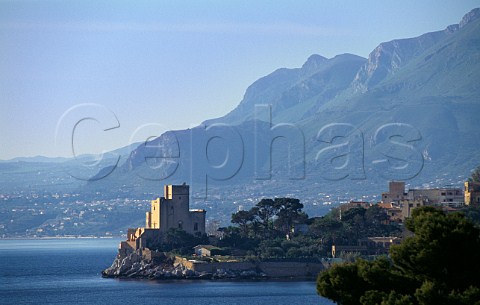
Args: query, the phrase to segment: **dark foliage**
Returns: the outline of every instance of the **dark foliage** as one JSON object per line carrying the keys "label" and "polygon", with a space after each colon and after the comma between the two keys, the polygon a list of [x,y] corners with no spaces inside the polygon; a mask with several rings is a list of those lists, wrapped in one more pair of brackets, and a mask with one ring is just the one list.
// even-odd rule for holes
{"label": "dark foliage", "polygon": [[472,173],[470,178],[468,180],[472,182],[480,182],[480,166],[478,166]]}
{"label": "dark foliage", "polygon": [[[402,231],[397,224],[390,224],[386,221],[388,217],[382,208],[375,206],[368,209],[357,208],[347,211],[340,221],[337,209],[323,217],[309,219],[307,214],[302,211],[303,206],[298,199],[290,198],[276,198],[274,199],[263,199],[248,211],[242,211],[232,214],[232,222],[239,227],[232,227],[222,228],[225,237],[219,242],[218,246],[236,248],[248,251],[249,255],[262,259],[271,258],[317,258],[329,256],[333,241],[345,244],[356,244],[359,237],[397,235]],[[295,232],[295,226],[300,224],[308,227],[308,231],[300,233],[298,228]]]}
{"label": "dark foliage", "polygon": [[171,228],[165,234],[161,243],[154,247],[152,247],[162,251],[176,253],[184,255],[189,255],[193,252],[193,247],[200,244],[208,244],[208,238],[206,234],[200,235],[201,234],[195,235],[190,234],[183,230],[179,229]]}
{"label": "dark foliage", "polygon": [[442,211],[429,207],[414,209],[412,217],[406,223],[407,228],[415,235],[406,239],[402,244],[393,246],[390,250],[391,260],[383,258],[370,262],[359,260],[353,263],[335,265],[328,270],[319,274],[317,281],[317,290],[319,294],[333,300],[339,304],[347,305],[352,304],[419,304],[423,305],[432,304],[480,304],[480,266],[477,262],[480,258],[480,229],[463,214],[455,213],[446,215]]}

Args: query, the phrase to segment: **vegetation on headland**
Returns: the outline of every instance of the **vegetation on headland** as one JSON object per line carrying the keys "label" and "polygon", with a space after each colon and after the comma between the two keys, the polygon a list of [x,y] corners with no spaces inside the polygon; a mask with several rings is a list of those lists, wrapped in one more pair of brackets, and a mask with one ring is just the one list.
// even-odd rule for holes
{"label": "vegetation on headland", "polygon": [[[216,237],[198,234],[194,236],[182,230],[172,228],[163,234],[161,243],[144,251],[139,250],[126,256],[118,256],[110,268],[104,270],[103,275],[109,277],[135,277],[156,279],[173,278],[262,278],[275,275],[258,267],[263,264],[283,262],[275,269],[280,271],[286,262],[303,263],[308,265],[299,265],[296,272],[282,276],[314,276],[325,267],[332,269],[320,274],[317,280],[317,289],[320,294],[342,304],[473,304],[480,295],[479,283],[472,280],[472,273],[463,273],[479,254],[480,207],[474,204],[464,207],[461,213],[444,214],[440,207],[427,207],[414,209],[411,217],[404,223],[398,222],[396,217],[389,218],[387,205],[371,205],[361,202],[342,206],[321,217],[309,218],[298,199],[290,198],[263,199],[249,210],[241,210],[231,215],[232,226],[220,228]],[[392,246],[389,257],[377,255],[387,253],[388,245],[400,241],[392,236],[404,236],[413,234],[399,246]],[[331,254],[351,263],[337,265],[338,259],[327,259]],[[317,264],[316,271],[311,273],[313,260]],[[357,259],[361,254],[376,256],[361,256],[372,261]],[[225,275],[211,270],[229,270]],[[476,274],[480,268],[469,269]],[[206,265],[198,259],[212,262]],[[204,267],[197,270],[192,264]],[[192,254],[194,246],[197,256]]]}
{"label": "vegetation on headland", "polygon": [[343,212],[338,209],[334,209],[325,216],[309,218],[303,210],[303,205],[298,199],[290,198],[276,198],[274,199],[263,199],[249,210],[239,211],[233,214],[231,218],[232,226],[220,228],[221,237],[215,240],[209,240],[204,236],[192,236],[181,230],[171,230],[167,232],[164,244],[159,246],[159,249],[183,255],[190,255],[194,245],[211,243],[223,249],[223,254],[232,255],[239,254],[247,259],[263,260],[268,259],[293,259],[308,258],[317,259],[329,257],[332,244],[357,245],[357,239],[374,236],[401,236],[401,227],[396,223],[388,223],[388,217],[384,210],[375,205],[367,209],[360,207]]}
{"label": "vegetation on headland", "polygon": [[[358,238],[380,232],[401,232],[397,225],[385,222],[386,216],[381,209],[374,208],[368,209],[356,208],[341,213],[336,210],[325,217],[311,218],[302,211],[303,206],[298,199],[288,198],[262,199],[250,210],[237,212],[232,215],[232,226],[220,228],[217,237],[198,234],[194,236],[182,230],[173,228],[164,233],[159,244],[153,244],[143,251],[139,249],[131,253],[119,254],[110,267],[101,273],[106,277],[131,277],[155,279],[212,278],[308,278],[315,279],[317,273],[325,267],[323,259],[330,253],[332,243],[338,241],[356,243]],[[193,255],[193,247],[200,245],[209,250],[208,257]],[[198,260],[210,261],[208,266]],[[281,266],[288,266],[284,270]]]}
{"label": "vegetation on headland", "polygon": [[[411,218],[406,221],[406,228],[415,234],[399,245],[395,245],[390,248],[390,258],[385,257],[372,261],[358,260],[353,263],[339,264],[319,274],[317,281],[317,290],[320,295],[329,298],[342,305],[359,304],[405,305],[454,304],[462,305],[480,304],[480,267],[478,263],[480,250],[480,227],[462,213],[447,214],[431,207],[423,207],[414,210]],[[473,206],[469,211],[479,210]]]}
{"label": "vegetation on headland", "polygon": [[154,250],[159,250],[165,252],[170,252],[174,254],[184,255],[192,255],[193,247],[202,244],[208,244],[209,240],[206,234],[202,234],[192,235],[181,229],[177,228],[172,228],[167,230],[164,236],[162,243],[152,247],[150,247]]}
{"label": "vegetation on headland", "polygon": [[[191,235],[182,230],[173,228],[162,234],[158,244],[149,244],[148,249],[138,249],[130,253],[121,252],[110,267],[103,271],[103,277],[134,277],[154,279],[202,279],[287,277],[292,278],[304,277],[313,278],[325,268],[333,268],[320,274],[317,283],[318,293],[342,304],[435,304],[430,300],[439,300],[446,304],[469,304],[480,295],[479,284],[470,280],[471,274],[462,279],[462,273],[474,259],[480,249],[479,236],[480,211],[479,206],[472,204],[462,209],[462,213],[445,214],[440,207],[416,208],[405,226],[394,213],[387,215],[389,205],[373,205],[362,202],[354,202],[341,206],[322,217],[309,218],[298,199],[290,198],[263,199],[249,210],[241,210],[231,215],[232,226],[220,228],[216,236]],[[388,247],[400,241],[392,236],[402,236],[406,233],[412,235],[400,246],[391,246],[390,258],[378,256],[387,253]],[[341,259],[327,259],[330,255],[339,257],[351,264],[336,265]],[[364,258],[375,261],[356,260],[360,255]],[[209,265],[198,260],[210,261]],[[450,213],[453,209],[444,209]]]}

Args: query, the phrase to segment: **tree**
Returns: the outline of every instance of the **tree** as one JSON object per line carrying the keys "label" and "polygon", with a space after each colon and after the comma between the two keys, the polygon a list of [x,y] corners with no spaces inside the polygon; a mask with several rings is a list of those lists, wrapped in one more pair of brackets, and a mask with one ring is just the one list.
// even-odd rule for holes
{"label": "tree", "polygon": [[375,204],[366,210],[364,215],[367,225],[373,225],[380,224],[386,222],[389,218],[384,208],[383,210],[379,205]]}
{"label": "tree", "polygon": [[253,238],[257,238],[258,233],[260,229],[261,225],[259,221],[258,212],[259,207],[254,207],[250,209],[250,212],[253,218],[250,224],[250,228],[253,236]]}
{"label": "tree", "polygon": [[247,237],[248,235],[248,224],[252,221],[254,220],[255,216],[251,211],[238,211],[237,213],[233,213],[231,217],[231,222],[239,225],[242,232],[242,237]]}
{"label": "tree", "polygon": [[331,246],[331,244],[335,238],[337,236],[341,234],[340,232],[343,230],[343,225],[341,221],[331,213],[325,216],[317,218],[314,221],[310,226],[310,229],[315,236],[321,239],[323,243],[327,244],[327,246]]}
{"label": "tree", "polygon": [[468,180],[471,182],[480,182],[480,166],[478,166],[472,173],[470,178]]}
{"label": "tree", "polygon": [[446,214],[431,207],[422,207],[414,210],[411,218],[407,220],[406,227],[415,234],[407,239],[401,244],[392,246],[390,251],[391,259],[381,258],[371,262],[362,260],[342,265],[335,265],[331,268],[319,274],[317,281],[317,292],[321,295],[331,299],[340,304],[346,305],[353,304],[417,304],[421,305],[438,304],[473,304],[480,305],[480,266],[478,262],[480,250],[480,230],[461,213]]}
{"label": "tree", "polygon": [[264,227],[264,236],[268,232],[270,228],[269,226],[271,218],[278,212],[278,206],[276,205],[274,200],[270,199],[263,199],[259,202],[258,202],[256,206],[258,209],[255,210],[261,222]]}
{"label": "tree", "polygon": [[224,233],[224,237],[220,240],[219,245],[225,247],[238,247],[236,246],[242,243],[241,233],[240,235],[240,229],[237,227],[229,226],[227,227],[221,227],[217,230]]}
{"label": "tree", "polygon": [[[390,252],[393,262],[407,275],[420,281],[434,281],[446,284],[447,288],[464,289],[473,283],[476,287],[480,287],[480,265],[474,262],[480,260],[480,230],[469,220],[463,214],[455,213],[447,215],[441,211],[430,207],[415,209],[411,218],[407,220],[406,227],[415,234],[414,237],[406,239],[400,246],[393,246]],[[475,276],[470,272],[475,271]]]}
{"label": "tree", "polygon": [[163,243],[157,247],[163,251],[173,251],[178,252],[184,254],[190,254],[193,247],[199,244],[203,244],[208,243],[208,237],[205,235],[196,236],[188,233],[182,229],[174,228],[171,228],[164,234]]}
{"label": "tree", "polygon": [[476,224],[478,226],[480,226],[480,205],[476,204],[472,204],[467,206],[461,211],[464,213],[465,213],[466,217]]}
{"label": "tree", "polygon": [[285,234],[289,234],[292,230],[294,223],[298,223],[306,221],[309,217],[301,211],[304,206],[300,203],[299,199],[291,198],[275,198],[274,203],[278,210],[276,223],[281,229]]}

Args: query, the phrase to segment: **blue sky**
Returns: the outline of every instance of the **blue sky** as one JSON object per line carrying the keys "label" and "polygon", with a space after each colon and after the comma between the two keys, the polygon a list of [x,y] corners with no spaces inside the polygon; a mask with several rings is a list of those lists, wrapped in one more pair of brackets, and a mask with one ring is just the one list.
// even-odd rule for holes
{"label": "blue sky", "polygon": [[[87,103],[101,104],[118,118],[119,127],[104,133],[94,121],[86,121],[76,127],[76,153],[95,153],[128,145],[131,139],[138,141],[162,131],[192,127],[207,119],[224,115],[239,103],[247,87],[257,79],[281,67],[297,68],[313,53],[329,57],[344,53],[351,53],[366,57],[382,41],[417,36],[426,32],[444,29],[447,25],[459,22],[463,15],[473,8],[480,6],[479,1],[379,1],[119,1],[0,1],[0,160],[21,156],[72,156],[69,145],[54,145],[57,125],[64,114],[77,105]],[[135,133],[142,125],[157,124]],[[64,134],[71,130],[61,124]]]}

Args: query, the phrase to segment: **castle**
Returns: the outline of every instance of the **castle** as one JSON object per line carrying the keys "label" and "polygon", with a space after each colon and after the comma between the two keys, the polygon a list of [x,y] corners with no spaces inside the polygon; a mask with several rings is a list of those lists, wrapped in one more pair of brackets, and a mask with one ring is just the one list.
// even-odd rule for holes
{"label": "castle", "polygon": [[144,228],[129,228],[127,234],[127,240],[120,243],[119,250],[119,254],[126,254],[138,249],[145,249],[160,244],[164,233],[171,229],[181,229],[193,235],[205,234],[205,220],[206,210],[189,210],[189,186],[184,183],[183,185],[164,185],[164,196],[151,201],[151,210],[146,213],[146,224]]}

